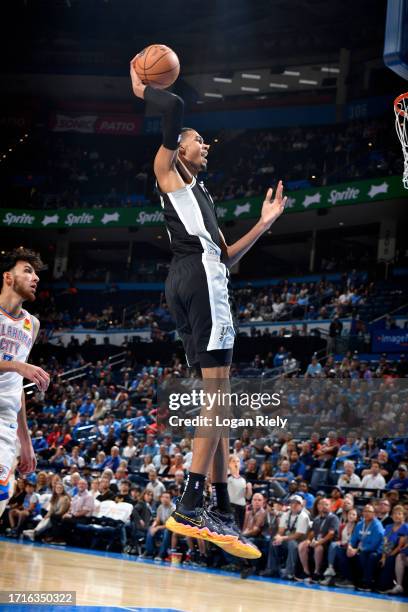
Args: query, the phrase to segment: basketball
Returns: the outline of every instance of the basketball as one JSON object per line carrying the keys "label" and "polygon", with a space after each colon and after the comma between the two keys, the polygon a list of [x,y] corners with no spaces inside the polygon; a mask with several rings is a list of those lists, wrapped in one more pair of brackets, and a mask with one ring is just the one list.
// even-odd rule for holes
{"label": "basketball", "polygon": [[169,87],[173,84],[179,75],[180,67],[178,56],[172,49],[165,45],[159,44],[153,44],[142,50],[136,57],[134,64],[136,71],[143,84],[162,89]]}

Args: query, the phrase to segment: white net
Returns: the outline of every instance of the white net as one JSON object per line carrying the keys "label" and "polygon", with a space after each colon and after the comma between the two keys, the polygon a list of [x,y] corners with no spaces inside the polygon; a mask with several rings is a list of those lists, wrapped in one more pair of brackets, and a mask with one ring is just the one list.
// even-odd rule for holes
{"label": "white net", "polygon": [[403,183],[404,187],[408,190],[408,130],[407,126],[408,122],[408,92],[398,97],[394,102],[395,120],[396,131],[402,146],[404,160]]}

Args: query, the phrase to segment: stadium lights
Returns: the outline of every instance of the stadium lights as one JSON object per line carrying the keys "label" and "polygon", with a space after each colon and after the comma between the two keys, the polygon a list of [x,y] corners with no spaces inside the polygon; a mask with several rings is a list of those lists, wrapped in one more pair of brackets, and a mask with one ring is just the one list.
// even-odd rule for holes
{"label": "stadium lights", "polygon": [[284,73],[282,74],[289,76],[300,76],[300,72],[298,71],[284,70]]}
{"label": "stadium lights", "polygon": [[340,69],[332,67],[321,67],[321,71],[323,72],[334,73],[340,73]]}
{"label": "stadium lights", "polygon": [[232,83],[232,79],[231,78],[219,77],[215,77],[213,78],[214,82],[227,83]]}
{"label": "stadium lights", "polygon": [[270,87],[286,89],[288,88],[288,85],[283,83],[276,83],[272,82],[268,84]]}
{"label": "stadium lights", "polygon": [[318,83],[318,81],[305,79],[299,79],[299,83],[301,84],[310,85],[317,85]]}
{"label": "stadium lights", "polygon": [[259,92],[260,90],[259,88],[251,87],[242,86],[241,89],[242,91],[253,92]]}
{"label": "stadium lights", "polygon": [[205,91],[204,96],[209,97],[217,98],[221,98],[223,97],[222,94],[210,92],[206,92]]}
{"label": "stadium lights", "polygon": [[253,79],[257,80],[261,79],[261,75],[257,74],[246,73],[242,73],[241,76],[242,78],[249,79]]}

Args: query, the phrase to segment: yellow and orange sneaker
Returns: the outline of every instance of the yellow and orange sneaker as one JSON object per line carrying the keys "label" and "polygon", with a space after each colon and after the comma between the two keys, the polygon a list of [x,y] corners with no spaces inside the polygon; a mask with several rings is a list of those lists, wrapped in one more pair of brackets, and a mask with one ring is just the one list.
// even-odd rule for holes
{"label": "yellow and orange sneaker", "polygon": [[181,535],[201,539],[212,543],[219,546],[229,544],[238,540],[238,533],[230,529],[208,511],[203,508],[196,508],[193,510],[186,510],[180,503],[165,523],[166,528],[175,533]]}

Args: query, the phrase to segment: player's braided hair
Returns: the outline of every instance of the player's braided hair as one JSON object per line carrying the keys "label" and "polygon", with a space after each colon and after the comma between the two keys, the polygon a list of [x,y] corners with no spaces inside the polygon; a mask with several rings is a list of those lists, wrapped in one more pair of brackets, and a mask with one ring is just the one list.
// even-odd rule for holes
{"label": "player's braided hair", "polygon": [[35,252],[22,246],[0,255],[0,289],[3,284],[3,276],[4,272],[7,272],[14,268],[18,261],[28,262],[34,269],[37,272],[44,268],[44,265],[39,255]]}

